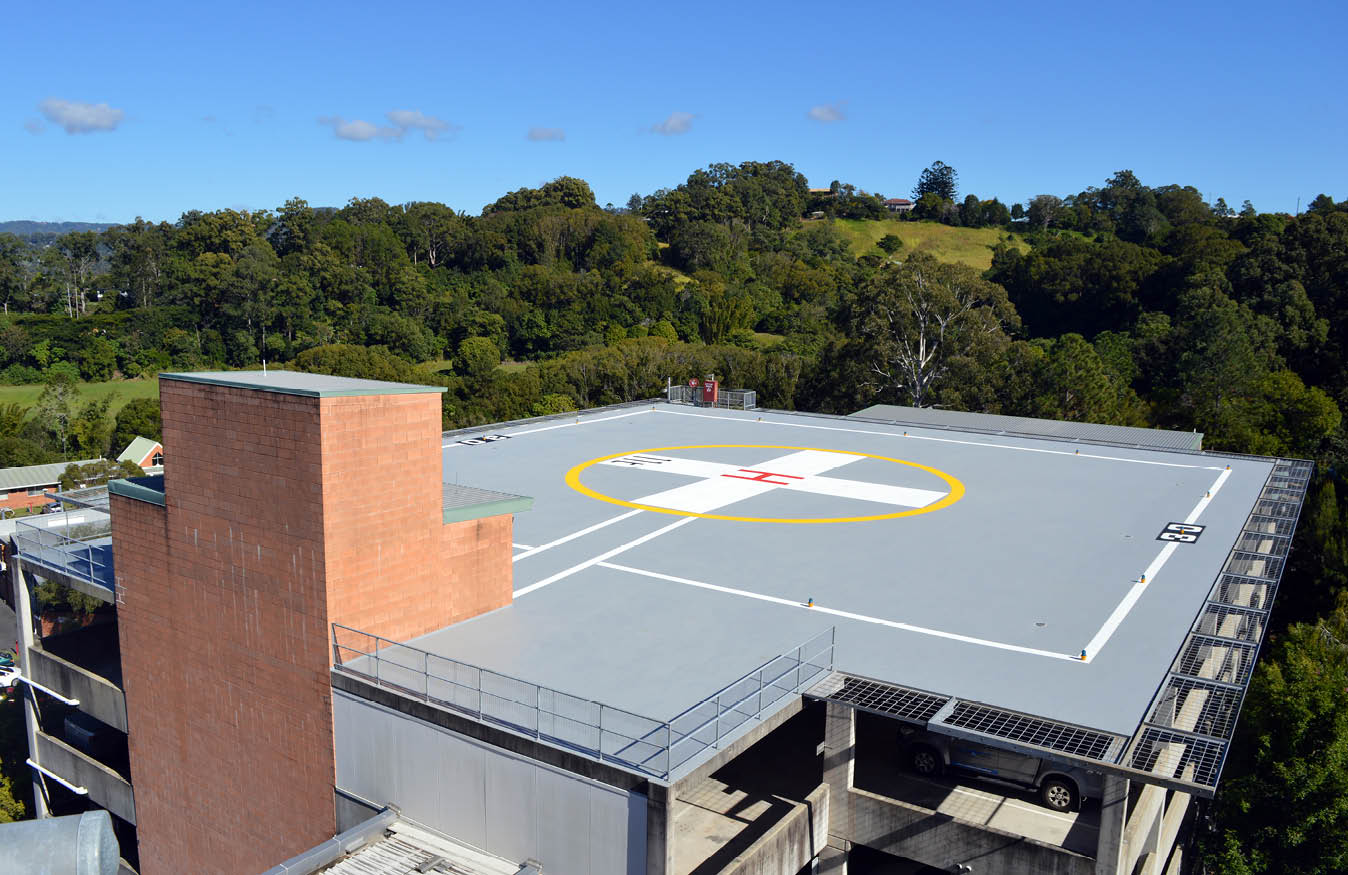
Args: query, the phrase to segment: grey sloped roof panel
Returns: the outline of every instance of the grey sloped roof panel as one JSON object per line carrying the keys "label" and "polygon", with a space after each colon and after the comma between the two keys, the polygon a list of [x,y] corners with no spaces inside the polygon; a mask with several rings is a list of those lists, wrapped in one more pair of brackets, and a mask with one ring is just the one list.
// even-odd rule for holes
{"label": "grey sloped roof panel", "polygon": [[533,499],[525,496],[457,484],[445,483],[443,487],[443,523],[460,522],[492,516],[515,513],[528,510],[532,507]]}
{"label": "grey sloped roof panel", "polygon": [[0,491],[58,484],[63,471],[70,465],[85,465],[100,461],[96,459],[68,461],[29,466],[9,468],[0,470]]}
{"label": "grey sloped roof panel", "polygon": [[999,433],[1107,443],[1150,448],[1195,451],[1201,449],[1202,433],[1040,419],[1026,417],[878,404],[850,414],[854,418],[927,427],[963,429],[987,433]]}

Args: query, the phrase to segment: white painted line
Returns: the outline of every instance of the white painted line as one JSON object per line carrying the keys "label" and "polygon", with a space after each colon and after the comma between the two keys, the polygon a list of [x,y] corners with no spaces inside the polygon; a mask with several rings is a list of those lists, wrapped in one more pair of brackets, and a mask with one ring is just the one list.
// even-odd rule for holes
{"label": "white painted line", "polygon": [[[717,468],[709,478],[659,492],[637,499],[635,503],[694,513],[705,513],[787,486],[802,483],[820,473],[861,460],[865,456],[805,449],[740,468],[728,465]],[[698,465],[681,465],[686,470],[695,470]],[[666,467],[663,463],[653,469]]]}
{"label": "white painted line", "polygon": [[694,521],[697,517],[684,517],[675,522],[569,568],[514,592],[513,597],[518,598],[588,568],[602,563],[608,559]]}
{"label": "white painted line", "polygon": [[[513,432],[506,435],[510,438],[563,428],[615,420],[637,415],[654,412],[652,408],[604,417],[584,417],[582,413],[573,421],[521,431]],[[452,448],[458,446],[464,446],[457,441],[442,444],[442,449]]]}
{"label": "white painted line", "polygon": [[815,605],[809,606],[798,601],[697,581],[602,561],[596,563],[602,567],[675,583],[748,598],[888,627],[973,644],[1075,662],[1081,661],[1075,656],[987,640],[854,613]]}
{"label": "white painted line", "polygon": [[[1174,552],[1180,545],[1172,541],[1163,546],[1156,557],[1130,589],[1085,648],[1086,656],[1084,661],[1089,662],[1099,653]],[[1211,487],[1186,518],[1184,523],[1194,524],[1230,476],[1230,468],[1222,470]]]}
{"label": "white painted line", "polygon": [[517,543],[512,543],[512,548],[522,550],[530,550],[534,548],[529,545]]}
{"label": "white painted line", "polygon": [[[1183,464],[1067,451],[999,444],[985,441],[970,441],[906,433],[901,435],[891,431],[884,431],[816,425],[760,419],[754,420],[670,410],[658,409],[652,412],[670,415],[712,419],[756,425],[774,425],[786,427],[875,435],[899,439],[914,439],[982,447],[997,448],[1054,455],[1077,456],[1084,458],[1189,469],[1222,470],[1216,466]],[[1139,450],[1153,452],[1164,452],[1164,450]],[[1040,438],[1048,441],[1053,438]],[[1036,439],[1032,436],[1025,439]]]}
{"label": "white painted line", "polygon": [[947,496],[948,492],[921,489],[825,477],[813,477],[782,487],[787,490],[915,508],[925,507]]}
{"label": "white painted line", "polygon": [[524,559],[583,536],[643,512],[639,509],[635,509],[577,531],[550,542],[531,548],[526,548],[526,552],[521,553],[512,557],[512,563]]}

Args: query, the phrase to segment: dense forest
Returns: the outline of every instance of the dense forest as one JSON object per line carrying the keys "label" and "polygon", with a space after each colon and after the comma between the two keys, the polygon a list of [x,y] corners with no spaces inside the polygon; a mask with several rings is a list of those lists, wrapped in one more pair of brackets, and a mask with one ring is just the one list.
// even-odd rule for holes
{"label": "dense forest", "polygon": [[[1021,205],[959,192],[955,169],[937,161],[915,181],[915,208],[870,250],[858,253],[835,219],[892,219],[882,197],[840,182],[813,191],[789,163],[712,164],[676,186],[601,208],[586,182],[568,177],[506,194],[473,217],[428,201],[398,205],[357,197],[338,210],[290,200],[274,211],[186,213],[177,221],[25,238],[0,233],[0,383],[44,385],[35,407],[0,406],[0,465],[103,455],[126,438],[157,431],[156,402],[133,401],[112,421],[106,402],[78,402],[77,382],[135,378],[165,370],[270,366],[445,385],[444,426],[465,426],[657,396],[667,381],[715,372],[727,386],[756,389],[762,406],[844,413],[878,402],[1201,431],[1206,448],[1315,459],[1318,470],[1276,610],[1276,625],[1249,696],[1221,795],[1206,813],[1199,838],[1209,871],[1326,873],[1348,871],[1348,519],[1342,408],[1348,399],[1348,204],[1322,194],[1296,217],[1208,203],[1193,186],[1148,186],[1126,169],[1076,194],[1040,195]],[[907,221],[1000,229],[989,269],[940,260],[903,240]]]}

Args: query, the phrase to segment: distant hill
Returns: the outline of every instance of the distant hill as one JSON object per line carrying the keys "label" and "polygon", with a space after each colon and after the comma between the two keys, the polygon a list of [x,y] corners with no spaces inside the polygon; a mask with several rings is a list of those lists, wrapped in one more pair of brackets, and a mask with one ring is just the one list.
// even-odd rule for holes
{"label": "distant hill", "polygon": [[[1007,233],[998,228],[971,228],[955,227],[929,221],[871,220],[837,219],[834,227],[851,241],[853,255],[881,254],[874,244],[886,234],[896,234],[905,245],[895,254],[902,259],[904,252],[921,251],[928,252],[941,261],[967,264],[980,270],[986,270],[991,266],[993,246]],[[1012,245],[1025,250],[1029,248],[1017,235],[1012,235]]]}
{"label": "distant hill", "polygon": [[23,220],[0,221],[0,233],[8,233],[30,240],[36,237],[57,236],[76,231],[103,231],[120,223],[55,222],[43,222]]}

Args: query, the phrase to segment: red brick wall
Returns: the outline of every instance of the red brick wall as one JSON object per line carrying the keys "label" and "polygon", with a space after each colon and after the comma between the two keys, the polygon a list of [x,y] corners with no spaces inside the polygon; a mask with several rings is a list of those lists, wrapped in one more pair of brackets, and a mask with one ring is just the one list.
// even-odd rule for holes
{"label": "red brick wall", "polygon": [[[256,873],[330,838],[335,831],[334,774],[326,602],[318,399],[165,380],[160,392],[165,442],[177,448],[166,474],[166,509],[119,497],[113,511],[121,638],[142,871],[146,875],[187,872]],[[163,516],[158,537],[144,530],[146,516]]]}
{"label": "red brick wall", "polygon": [[[52,499],[42,494],[31,496],[27,495],[27,490],[19,490],[14,492],[0,494],[0,507],[19,509],[45,505],[51,503]],[[46,488],[51,492],[59,491],[59,485],[52,484]]]}
{"label": "red brick wall", "polygon": [[513,587],[512,550],[513,516],[509,514],[444,525],[441,551],[442,577],[440,586],[433,595],[436,614],[449,617],[444,626],[511,604]]}
{"label": "red brick wall", "polygon": [[142,873],[259,872],[328,839],[335,832],[333,731],[329,674],[331,621],[402,642],[511,601],[511,516],[443,525],[440,397],[433,393],[315,398],[167,380],[160,387],[164,442],[175,449],[165,471],[166,509],[117,496],[113,510],[121,637]]}

